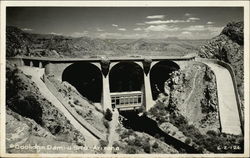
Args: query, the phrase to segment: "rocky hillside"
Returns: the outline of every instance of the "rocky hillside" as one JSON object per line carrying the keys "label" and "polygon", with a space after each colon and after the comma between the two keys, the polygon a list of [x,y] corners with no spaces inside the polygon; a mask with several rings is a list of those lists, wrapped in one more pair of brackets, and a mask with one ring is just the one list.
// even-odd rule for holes
{"label": "rocky hillside", "polygon": [[[149,110],[148,115],[151,118],[156,121],[159,127],[173,137],[186,143],[192,146],[200,153],[222,153],[229,152],[227,153],[242,152],[243,146],[243,137],[241,136],[225,135],[220,132],[220,127],[218,111],[218,99],[216,88],[216,83],[215,76],[212,70],[204,64],[195,62],[181,63],[185,65],[181,70],[172,72],[170,79],[165,82],[165,92],[159,95],[159,96],[154,107]],[[234,150],[226,149],[218,150],[218,146],[226,146],[230,144],[236,144],[240,146],[240,150]]]}
{"label": "rocky hillside", "polygon": [[243,101],[244,99],[244,47],[244,23],[242,22],[231,22],[227,24],[227,26],[222,30],[221,34],[215,37],[209,41],[203,46],[201,47],[199,52],[199,56],[205,58],[209,58],[221,60],[225,62],[230,64],[233,68],[236,76],[236,80],[240,96]]}
{"label": "rocky hillside", "polygon": [[108,55],[123,55],[134,55],[135,53],[138,55],[175,55],[180,56],[199,51],[198,50],[198,46],[200,46],[205,42],[201,40],[190,40],[168,39],[127,39],[102,39],[86,37],[81,37],[77,38],[62,36],[47,34],[31,34],[23,31],[15,27],[11,26],[7,26],[6,33],[6,42],[7,48],[6,55],[7,57],[16,56],[32,56],[67,57],[80,57],[88,55],[89,56]]}
{"label": "rocky hillside", "polygon": [[7,111],[6,134],[6,140],[8,140],[6,147],[8,152],[19,152],[36,153],[43,152],[36,149],[19,150],[13,146],[13,144],[24,145],[33,145],[37,144],[41,146],[46,145],[46,143],[50,142],[49,144],[53,145],[62,146],[83,146],[85,141],[84,136],[80,132],[75,129],[60,111],[45,98],[41,94],[39,90],[36,86],[31,80],[31,76],[27,76],[20,70],[16,67],[8,63],[7,62],[6,75],[6,105]]}

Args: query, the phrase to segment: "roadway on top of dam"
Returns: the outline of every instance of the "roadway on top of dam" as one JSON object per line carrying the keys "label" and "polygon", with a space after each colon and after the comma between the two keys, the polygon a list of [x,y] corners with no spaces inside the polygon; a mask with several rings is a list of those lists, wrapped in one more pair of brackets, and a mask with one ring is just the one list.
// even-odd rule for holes
{"label": "roadway on top of dam", "polygon": [[191,54],[193,55],[179,56],[139,56],[135,55],[125,56],[90,56],[74,58],[70,58],[66,57],[60,58],[42,57],[30,57],[26,56],[20,57],[9,57],[6,59],[18,59],[35,60],[41,61],[60,62],[71,62],[90,61],[99,61],[103,60],[118,61],[142,61],[146,59],[148,59],[153,61],[168,60],[190,60],[195,59],[196,55],[195,55]]}

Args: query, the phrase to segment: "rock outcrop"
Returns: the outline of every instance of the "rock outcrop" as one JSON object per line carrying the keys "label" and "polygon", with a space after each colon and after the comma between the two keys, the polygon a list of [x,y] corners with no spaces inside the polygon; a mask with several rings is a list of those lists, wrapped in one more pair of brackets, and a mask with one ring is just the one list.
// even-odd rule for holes
{"label": "rock outcrop", "polygon": [[[7,112],[6,129],[8,129],[7,133],[11,133],[7,136],[6,140],[11,140],[7,143],[17,144],[20,140],[25,146],[26,141],[21,141],[30,135],[35,136],[41,138],[46,138],[51,141],[55,144],[59,141],[60,142],[68,143],[83,146],[85,139],[83,135],[73,127],[67,118],[53,105],[45,98],[41,94],[39,90],[36,86],[31,80],[31,76],[27,76],[20,70],[16,67],[8,63],[7,62],[6,77],[6,104]],[[23,128],[23,132],[10,132],[11,130],[16,128],[22,130]],[[7,152],[11,152],[11,147],[7,146]],[[21,139],[12,139],[13,135]],[[38,140],[37,144],[41,144],[42,142]]]}
{"label": "rock outcrop", "polygon": [[244,100],[244,31],[244,26],[243,22],[231,22],[227,24],[227,26],[222,30],[221,34],[215,37],[205,44],[204,46],[200,47],[199,56],[205,58],[218,59],[230,64],[233,68],[236,76],[236,80],[240,97]]}

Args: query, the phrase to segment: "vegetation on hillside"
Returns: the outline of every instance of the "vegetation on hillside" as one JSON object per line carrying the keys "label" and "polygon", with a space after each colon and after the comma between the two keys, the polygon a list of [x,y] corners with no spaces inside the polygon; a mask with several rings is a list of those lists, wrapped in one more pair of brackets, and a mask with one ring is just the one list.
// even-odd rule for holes
{"label": "vegetation on hillside", "polygon": [[[26,137],[37,136],[41,138],[48,139],[48,141],[54,144],[59,143],[69,143],[82,146],[84,145],[84,136],[72,126],[65,116],[45,98],[41,94],[35,84],[31,81],[30,76],[25,75],[23,72],[16,67],[8,63],[7,62],[6,73],[6,100],[7,116],[11,119],[7,119],[6,126],[7,132],[7,139],[14,141],[11,143],[18,143],[22,139]],[[28,127],[24,130],[20,130],[28,132],[26,136],[21,135],[17,135],[21,139],[16,139],[12,140],[12,135],[10,134],[16,134],[14,129],[18,130],[18,129],[23,127],[21,126]],[[7,152],[11,152],[13,150],[7,145]],[[41,144],[43,142],[38,140],[36,141],[34,140],[37,144]]]}
{"label": "vegetation on hillside", "polygon": [[118,152],[114,150],[113,153],[126,154],[147,154],[152,153],[150,154],[159,153],[165,154],[167,153],[174,154],[179,153],[175,148],[167,144],[159,139],[157,139],[145,133],[137,132],[131,129],[127,129],[125,128],[120,124],[116,130],[116,131],[119,135],[119,142],[115,142],[114,145],[114,147],[119,147],[120,150]]}
{"label": "vegetation on hillside", "polygon": [[230,64],[233,68],[236,76],[236,80],[238,88],[239,94],[242,100],[244,100],[244,23],[242,22],[231,22],[227,24],[227,26],[222,30],[221,34],[215,37],[209,41],[203,46],[200,48],[199,52],[199,56],[205,58],[209,58],[221,60],[225,62]]}

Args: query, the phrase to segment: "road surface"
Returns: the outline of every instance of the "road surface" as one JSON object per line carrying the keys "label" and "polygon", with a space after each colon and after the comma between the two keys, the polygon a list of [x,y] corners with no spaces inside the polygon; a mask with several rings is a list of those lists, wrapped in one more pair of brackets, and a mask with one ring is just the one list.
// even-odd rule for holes
{"label": "road surface", "polygon": [[30,75],[32,76],[31,80],[36,84],[40,91],[42,95],[64,114],[64,115],[70,122],[85,138],[85,144],[89,147],[91,147],[98,144],[98,139],[91,134],[74,118],[69,112],[60,102],[49,90],[45,84],[41,79],[41,78],[44,73],[44,69],[32,67],[22,66],[24,67],[19,67],[26,75]]}
{"label": "road surface", "polygon": [[201,61],[210,67],[213,71],[215,73],[217,85],[217,89],[219,105],[219,112],[221,125],[221,129],[223,133],[238,135],[242,134],[241,133],[241,126],[239,113],[237,104],[235,91],[234,89],[232,77],[229,71],[224,67],[215,63],[209,62],[205,62]]}

